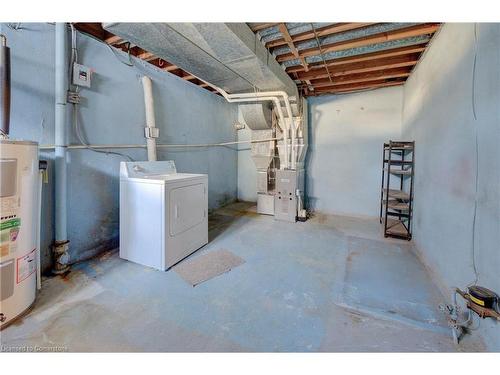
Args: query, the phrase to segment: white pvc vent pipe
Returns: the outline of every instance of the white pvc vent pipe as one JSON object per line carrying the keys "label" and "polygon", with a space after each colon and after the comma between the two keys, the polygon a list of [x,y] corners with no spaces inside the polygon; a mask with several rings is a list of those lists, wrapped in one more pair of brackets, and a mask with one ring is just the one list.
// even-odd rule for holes
{"label": "white pvc vent pipe", "polygon": [[152,86],[152,82],[150,78],[146,76],[142,77],[142,81],[144,92],[145,111],[146,119],[146,126],[145,131],[146,143],[147,149],[148,161],[157,161],[156,143],[156,139],[158,136],[158,130],[156,127],[154,109],[154,103]]}
{"label": "white pvc vent pipe", "polygon": [[[260,92],[235,94],[229,94],[222,89],[207,82],[206,83],[220,93],[228,102],[240,102],[263,101],[273,101],[278,111],[278,114],[283,123],[285,128],[284,140],[285,154],[286,152],[285,168],[296,169],[296,157],[295,153],[296,135],[297,128],[294,123],[293,119],[293,115],[288,95],[286,92],[282,91]],[[283,99],[288,116],[288,120],[284,118],[281,108],[280,97]],[[290,151],[287,143],[288,133],[290,131],[291,140]]]}

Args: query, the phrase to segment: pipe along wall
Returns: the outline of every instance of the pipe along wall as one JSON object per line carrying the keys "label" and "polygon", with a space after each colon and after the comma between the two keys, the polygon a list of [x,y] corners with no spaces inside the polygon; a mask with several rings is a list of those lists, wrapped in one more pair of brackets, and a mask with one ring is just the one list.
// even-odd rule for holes
{"label": "pipe along wall", "polygon": [[[141,78],[148,75],[153,81],[156,124],[160,131],[159,144],[209,144],[237,140],[233,125],[237,120],[237,106],[229,104],[223,98],[135,59],[133,67],[128,66],[128,56],[115,50],[116,55],[104,44],[82,34],[77,34],[79,63],[91,67],[95,72],[92,77],[92,88],[80,90],[82,99],[78,113],[78,121],[83,134],[90,144],[145,144],[144,129],[146,124],[144,94]],[[74,262],[118,246],[119,162],[128,159],[115,155],[95,152],[90,150],[66,148],[67,182],[67,236],[71,245],[69,250],[70,262]],[[11,51],[12,78],[11,138],[35,140],[42,145],[55,145],[55,26],[47,24],[33,23],[14,31],[5,24],[0,24],[0,32],[6,34]],[[236,200],[237,184],[237,146],[230,145],[222,147],[157,148],[158,160],[174,160],[179,171],[209,174],[209,208],[213,209]],[[55,151],[41,150],[40,158],[49,161],[49,183],[44,186],[42,208],[42,228],[41,249],[43,270],[47,271],[51,265],[51,247],[55,238]],[[65,105],[67,144],[80,144],[71,122],[72,108]],[[147,160],[146,147],[119,150],[135,160]],[[70,34],[68,31],[66,41],[69,49]]]}

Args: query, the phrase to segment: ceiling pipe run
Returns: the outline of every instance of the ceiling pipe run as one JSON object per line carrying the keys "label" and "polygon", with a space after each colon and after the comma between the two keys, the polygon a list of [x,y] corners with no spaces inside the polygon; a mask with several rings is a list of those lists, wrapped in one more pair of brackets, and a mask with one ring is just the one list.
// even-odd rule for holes
{"label": "ceiling pipe run", "polygon": [[[291,168],[292,169],[296,169],[296,157],[295,153],[296,137],[297,128],[294,123],[292,109],[290,103],[288,94],[283,91],[258,92],[252,93],[229,94],[220,88],[207,82],[207,84],[214,88],[217,91],[229,102],[241,102],[264,101],[273,101],[277,109],[279,117],[285,127],[284,144],[286,154],[285,165],[285,169]],[[288,118],[285,119],[282,112],[280,98],[284,101],[287,112]],[[287,139],[289,135],[290,132],[291,140],[291,145],[288,147]]]}

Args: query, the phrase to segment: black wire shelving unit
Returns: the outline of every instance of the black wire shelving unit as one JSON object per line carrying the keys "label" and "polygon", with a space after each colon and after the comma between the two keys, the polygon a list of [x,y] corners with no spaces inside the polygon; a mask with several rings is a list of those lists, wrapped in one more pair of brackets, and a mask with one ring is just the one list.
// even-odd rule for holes
{"label": "black wire shelving unit", "polygon": [[412,235],[413,193],[414,171],[415,141],[389,141],[389,143],[384,143],[380,209],[380,223],[384,225],[384,237],[392,237],[411,241]]}

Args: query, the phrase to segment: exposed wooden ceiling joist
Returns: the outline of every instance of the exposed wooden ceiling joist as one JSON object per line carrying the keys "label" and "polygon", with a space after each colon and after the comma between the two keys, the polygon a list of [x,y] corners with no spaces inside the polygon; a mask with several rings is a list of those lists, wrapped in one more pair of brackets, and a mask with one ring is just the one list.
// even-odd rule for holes
{"label": "exposed wooden ceiling joist", "polygon": [[75,23],[74,26],[79,30],[95,37],[102,40],[106,39],[107,35],[107,32],[102,28],[101,23]]}
{"label": "exposed wooden ceiling joist", "polygon": [[357,83],[381,80],[382,79],[387,79],[407,77],[411,74],[411,68],[395,68],[368,73],[356,74],[352,74],[339,77],[334,80],[333,83],[327,78],[320,79],[316,80],[312,80],[311,83],[315,88],[326,87],[332,87],[346,84]]}
{"label": "exposed wooden ceiling joist", "polygon": [[[385,50],[326,60],[315,62],[308,63],[306,58],[332,52],[340,51],[424,35],[432,35],[440,27],[439,23],[426,23],[365,36],[310,48],[300,49],[301,43],[352,30],[368,27],[375,23],[337,23],[308,31],[292,35],[284,23],[256,23],[250,28],[255,32],[278,26],[277,28],[281,33],[281,37],[265,44],[270,51],[277,47],[288,45],[291,52],[276,56],[276,60],[281,63],[297,59],[301,64],[285,68],[286,72],[295,80],[302,81],[298,85],[306,95],[315,95],[344,93],[403,84],[427,46],[427,42],[409,46],[391,48]],[[100,23],[76,23],[76,28],[101,40],[112,46],[128,53],[194,84],[213,92],[212,88],[189,73],[149,52],[122,39],[103,29]]]}
{"label": "exposed wooden ceiling joist", "polygon": [[[330,66],[343,65],[341,64],[353,63],[397,56],[420,53],[424,51],[426,47],[427,43],[423,43],[415,45],[389,49],[381,51],[362,54],[329,60],[327,60],[327,65]],[[294,73],[304,71],[302,65],[298,65],[286,68],[286,73]],[[316,69],[323,67],[323,62],[309,64],[309,70]]]}
{"label": "exposed wooden ceiling joist", "polygon": [[[395,30],[387,32],[384,32],[349,40],[342,41],[321,46],[322,53],[334,52],[380,43],[417,36],[434,33],[439,28],[439,24],[433,23],[428,24],[423,24]],[[319,55],[320,53],[318,46],[301,50],[299,50],[299,56],[304,57]],[[287,54],[278,55],[275,59],[279,62],[289,61],[296,59],[295,55],[292,53],[285,53]]]}
{"label": "exposed wooden ceiling joist", "polygon": [[397,80],[383,80],[367,82],[351,84],[342,85],[330,87],[319,88],[314,91],[315,95],[328,94],[345,93],[358,91],[363,90],[400,85],[404,84],[405,80],[406,79],[402,78]]}
{"label": "exposed wooden ceiling joist", "polygon": [[165,63],[165,66],[160,67],[165,71],[170,72],[180,68],[176,67],[178,66],[169,63]]}
{"label": "exposed wooden ceiling joist", "polygon": [[261,30],[269,28],[274,26],[280,23],[276,22],[274,23],[260,23],[253,26],[251,28],[253,32],[261,31]]}
{"label": "exposed wooden ceiling joist", "polygon": [[[316,29],[317,37],[323,37],[329,35],[340,33],[357,29],[375,24],[373,23],[338,23],[335,24]],[[304,32],[300,33],[291,36],[293,42],[295,43],[315,39],[314,30]],[[270,41],[265,44],[266,48],[271,49],[288,44],[286,38],[281,38],[274,40]]]}
{"label": "exposed wooden ceiling joist", "polygon": [[311,80],[328,77],[328,73],[334,77],[358,73],[363,73],[381,70],[413,66],[418,62],[418,54],[410,54],[412,55],[398,56],[368,61],[363,61],[356,63],[348,63],[329,67],[329,72],[324,69],[316,69],[305,72],[297,73],[297,79],[302,80],[306,79]]}
{"label": "exposed wooden ceiling joist", "polygon": [[105,41],[107,44],[114,45],[118,44],[123,43],[123,42],[122,38],[115,35],[111,35],[105,39]]}
{"label": "exposed wooden ceiling joist", "polygon": [[291,36],[285,23],[280,23],[278,27],[284,38],[287,42],[290,49],[295,56],[300,59],[303,67],[305,71],[309,71],[308,65],[305,59],[305,58],[299,56],[299,52],[295,46]]}
{"label": "exposed wooden ceiling joist", "polygon": [[149,62],[150,61],[157,59],[159,57],[157,57],[152,53],[145,51],[144,51],[139,54],[138,54],[135,56],[141,59]]}

